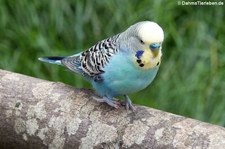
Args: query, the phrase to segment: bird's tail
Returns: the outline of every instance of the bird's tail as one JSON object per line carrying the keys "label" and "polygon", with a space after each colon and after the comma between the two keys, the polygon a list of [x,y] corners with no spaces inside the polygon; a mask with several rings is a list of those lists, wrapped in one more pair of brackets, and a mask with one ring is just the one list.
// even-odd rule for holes
{"label": "bird's tail", "polygon": [[61,63],[62,59],[66,58],[62,56],[51,56],[49,57],[41,57],[37,59],[40,60],[40,61],[49,63],[53,64],[62,65],[62,61]]}

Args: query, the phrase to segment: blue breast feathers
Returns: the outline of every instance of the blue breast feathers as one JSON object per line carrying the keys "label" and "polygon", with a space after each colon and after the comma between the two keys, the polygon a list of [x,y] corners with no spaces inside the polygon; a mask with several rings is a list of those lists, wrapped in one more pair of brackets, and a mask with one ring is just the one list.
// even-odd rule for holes
{"label": "blue breast feathers", "polygon": [[[113,56],[108,65],[107,64],[104,68],[105,73],[104,73],[100,76],[104,78],[102,82],[97,82],[93,81],[92,84],[95,89],[98,93],[99,95],[103,96],[112,97],[120,95],[123,95],[139,91],[147,87],[152,81],[156,75],[158,70],[158,67],[148,70],[138,69],[138,67],[134,64],[130,55],[126,53],[119,52],[119,53]],[[140,53],[136,55],[140,56],[142,52],[137,52]]]}

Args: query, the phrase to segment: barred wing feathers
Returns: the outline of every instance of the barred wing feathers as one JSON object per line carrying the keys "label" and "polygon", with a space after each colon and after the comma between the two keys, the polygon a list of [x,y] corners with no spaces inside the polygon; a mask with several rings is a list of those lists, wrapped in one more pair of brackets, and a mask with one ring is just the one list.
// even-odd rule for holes
{"label": "barred wing feathers", "polygon": [[112,37],[101,41],[96,44],[87,50],[77,55],[70,56],[62,60],[62,64],[72,71],[79,73],[89,78],[91,78],[95,80],[96,81],[101,81],[102,79],[100,75],[101,74],[105,72],[102,69],[109,61],[112,56],[118,52],[117,46],[116,45],[119,34]]}

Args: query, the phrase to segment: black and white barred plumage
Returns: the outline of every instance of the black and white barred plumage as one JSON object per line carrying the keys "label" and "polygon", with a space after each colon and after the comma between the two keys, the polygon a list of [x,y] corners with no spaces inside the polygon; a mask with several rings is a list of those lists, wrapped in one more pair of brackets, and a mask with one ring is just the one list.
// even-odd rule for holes
{"label": "black and white barred plumage", "polygon": [[117,42],[117,40],[120,34],[118,34],[110,38],[108,38],[99,42],[90,48],[83,52],[78,55],[70,56],[63,59],[62,60],[62,64],[64,65],[72,71],[78,72],[87,77],[90,77],[97,81],[101,80],[102,79],[99,75],[105,72],[102,69],[109,61],[112,56],[118,52],[118,49],[116,44]]}

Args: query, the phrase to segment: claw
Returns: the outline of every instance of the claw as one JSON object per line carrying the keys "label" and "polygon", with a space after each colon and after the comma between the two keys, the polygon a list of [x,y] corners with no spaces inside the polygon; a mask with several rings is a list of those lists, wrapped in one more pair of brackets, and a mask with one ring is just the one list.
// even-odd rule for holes
{"label": "claw", "polygon": [[134,112],[136,110],[135,106],[133,106],[132,102],[128,96],[129,95],[125,95],[125,100],[126,110],[128,111],[130,109]]}
{"label": "claw", "polygon": [[106,101],[108,105],[109,104],[111,106],[112,106],[117,109],[121,108],[121,106],[122,106],[120,102],[115,100],[108,100]]}
{"label": "claw", "polygon": [[[104,102],[113,107],[117,109],[121,108],[122,105],[120,104],[122,103],[116,100],[105,97],[94,97],[92,98],[98,102]],[[128,96],[126,94],[125,97],[125,103],[126,109],[128,112],[130,108],[133,112],[134,111],[136,110],[135,106],[133,106],[132,102]]]}
{"label": "claw", "polygon": [[113,107],[117,109],[121,107],[121,103],[120,102],[113,99],[110,99],[106,97],[98,98],[99,97],[94,97],[92,98],[98,102],[104,102]]}

